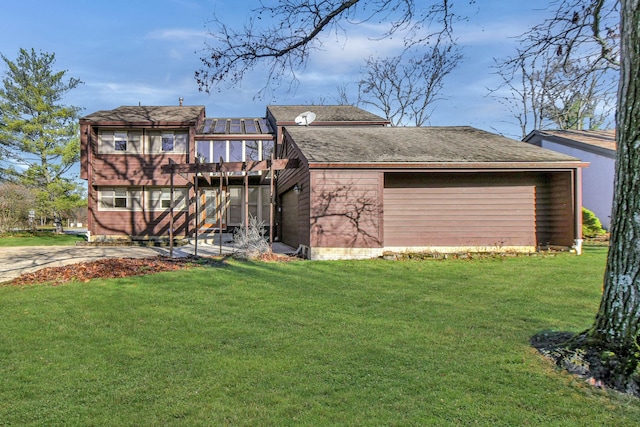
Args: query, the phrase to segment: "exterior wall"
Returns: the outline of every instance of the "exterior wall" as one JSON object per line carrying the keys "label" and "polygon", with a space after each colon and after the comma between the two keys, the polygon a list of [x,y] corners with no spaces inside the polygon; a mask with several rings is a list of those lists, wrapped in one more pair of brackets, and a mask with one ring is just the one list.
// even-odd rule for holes
{"label": "exterior wall", "polygon": [[539,145],[544,148],[570,155],[590,163],[589,167],[584,169],[583,174],[583,203],[584,207],[594,212],[602,222],[604,228],[609,229],[611,222],[611,214],[613,198],[615,167],[615,154],[605,155],[599,154],[553,142],[546,140],[542,140]]}
{"label": "exterior wall", "polygon": [[[168,238],[170,226],[170,210],[159,211],[147,209],[144,202],[139,209],[121,210],[100,210],[98,198],[100,187],[93,187],[89,194],[88,202],[89,224],[89,241],[96,241],[107,239],[141,239]],[[189,215],[187,208],[183,210],[175,209],[174,214],[174,238],[188,237],[193,215]],[[147,191],[147,187],[139,187],[142,192]]]}
{"label": "exterior wall", "polygon": [[571,171],[527,172],[426,173],[422,174],[404,173],[392,173],[387,175],[384,193],[384,250],[399,252],[414,251],[419,252],[500,251],[533,252],[540,246],[553,245],[568,247],[574,245],[576,223],[574,207],[573,177]]}
{"label": "exterior wall", "polygon": [[[385,251],[398,252],[484,252],[497,251],[534,252],[541,246],[553,245],[569,247],[574,244],[576,224],[573,171],[449,172],[389,172],[370,170],[311,169],[311,195],[308,255],[313,260],[370,258],[381,256]],[[297,219],[304,218],[304,214],[298,214]]]}
{"label": "exterior wall", "polygon": [[529,174],[509,173],[436,173],[416,174],[404,173],[386,175],[384,195],[385,247],[417,246],[422,247],[492,247],[515,247],[536,248],[536,222],[535,177]]}
{"label": "exterior wall", "polygon": [[[301,245],[308,247],[310,246],[310,225],[309,221],[310,213],[310,197],[311,191],[309,166],[306,160],[296,147],[286,142],[278,157],[281,158],[298,159],[300,163],[299,167],[294,169],[285,169],[278,172],[278,176],[276,183],[277,204],[283,211],[283,194],[287,193],[293,204],[293,197],[297,197],[297,212],[294,217],[290,215],[285,217],[281,211],[277,216],[278,226],[278,238],[286,244],[295,248]],[[291,233],[286,237],[297,235],[297,241],[285,240],[282,231],[283,227],[297,227],[297,233]],[[298,194],[293,194],[293,188],[297,185],[300,190]],[[284,224],[285,219],[287,221],[295,221],[295,224]]]}
{"label": "exterior wall", "polygon": [[[94,127],[92,132],[91,155],[92,160],[90,165],[91,171],[90,185],[146,185],[169,186],[170,174],[160,174],[160,167],[168,164],[170,159],[178,163],[186,163],[189,158],[189,151],[179,154],[154,153],[148,155],[146,148],[149,136],[143,128],[142,140],[143,151],[137,154],[130,153],[106,154],[98,152],[99,132]],[[186,185],[187,181],[179,175],[174,175],[174,185]],[[192,150],[193,140],[190,140],[188,150]],[[180,130],[184,132],[189,130],[172,128],[171,130]]]}
{"label": "exterior wall", "polygon": [[311,205],[310,220],[311,244],[312,248],[343,248],[348,251],[357,248],[381,248],[383,244],[382,229],[381,191],[384,174],[376,171],[340,170],[311,170]]}
{"label": "exterior wall", "polygon": [[[81,125],[82,151],[81,172],[83,178],[88,180],[88,231],[90,240],[95,241],[104,238],[129,238],[140,239],[169,237],[170,210],[148,210],[145,205],[137,209],[109,210],[100,210],[98,197],[100,189],[106,187],[120,188],[135,187],[145,191],[152,187],[170,187],[170,174],[162,174],[160,170],[161,166],[168,164],[170,159],[178,163],[187,163],[192,156],[194,141],[194,129],[176,125],[155,127],[151,132],[168,131],[187,132],[189,136],[186,149],[183,153],[170,154],[164,153],[150,153],[149,134],[152,123],[135,127],[115,126],[102,127],[85,123]],[[106,154],[99,151],[99,134],[102,128],[109,130],[134,130],[141,133],[141,150],[137,153]],[[191,226],[188,221],[193,219],[194,207],[190,206],[187,211],[174,211],[174,237],[187,237]],[[185,178],[177,174],[174,177],[174,186],[183,187],[189,184]],[[190,190],[190,200],[194,200],[193,190]]]}

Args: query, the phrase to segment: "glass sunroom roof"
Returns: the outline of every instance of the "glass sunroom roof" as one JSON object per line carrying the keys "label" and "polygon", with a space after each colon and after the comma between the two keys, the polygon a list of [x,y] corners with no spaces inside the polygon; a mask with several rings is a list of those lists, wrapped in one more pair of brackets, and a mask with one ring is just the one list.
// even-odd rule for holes
{"label": "glass sunroom roof", "polygon": [[272,134],[273,131],[265,118],[206,118],[199,134]]}

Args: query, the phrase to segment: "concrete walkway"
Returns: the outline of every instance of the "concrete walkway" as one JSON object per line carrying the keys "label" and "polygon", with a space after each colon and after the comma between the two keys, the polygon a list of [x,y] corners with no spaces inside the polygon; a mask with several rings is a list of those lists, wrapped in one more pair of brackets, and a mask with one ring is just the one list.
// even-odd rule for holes
{"label": "concrete walkway", "polygon": [[[0,248],[0,283],[10,280],[22,274],[48,267],[53,267],[108,258],[141,258],[157,256],[170,256],[170,247],[118,246],[31,246],[29,247],[6,247]],[[197,249],[194,241],[187,245],[174,247],[173,257],[184,257],[195,254],[196,250],[198,256],[220,256],[220,248],[218,236],[203,236],[198,239]],[[233,244],[230,240],[231,236],[223,234],[222,254],[226,255],[235,252]],[[276,241],[273,245],[273,253],[291,253],[295,250]]]}

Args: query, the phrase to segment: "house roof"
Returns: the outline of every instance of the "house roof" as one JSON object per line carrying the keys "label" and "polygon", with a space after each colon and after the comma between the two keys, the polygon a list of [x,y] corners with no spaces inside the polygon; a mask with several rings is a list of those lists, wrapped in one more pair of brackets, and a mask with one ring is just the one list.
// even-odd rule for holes
{"label": "house roof", "polygon": [[272,134],[273,130],[265,118],[206,118],[200,127],[197,131],[198,135],[202,136],[221,135],[254,135]]}
{"label": "house roof", "polygon": [[81,120],[93,122],[122,122],[126,123],[151,122],[195,122],[203,112],[205,108],[204,106],[122,106],[112,110],[101,110],[81,118]]}
{"label": "house roof", "polygon": [[316,114],[315,124],[328,123],[351,122],[369,122],[380,125],[389,123],[389,121],[379,116],[354,106],[344,105],[291,105],[287,106],[279,105],[269,105],[266,110],[276,121],[277,125],[286,124],[294,124],[297,116],[305,112],[310,111]]}
{"label": "house roof", "polygon": [[535,130],[525,137],[524,141],[539,145],[539,140],[543,139],[548,140],[565,145],[583,149],[587,149],[591,147],[608,150],[615,153],[616,145],[615,130]]}
{"label": "house roof", "polygon": [[514,140],[498,135],[467,126],[439,127],[315,127],[292,126],[285,129],[309,163],[336,164],[352,164],[397,163],[402,164],[431,163],[463,164],[482,163],[516,163],[581,162],[577,158]]}

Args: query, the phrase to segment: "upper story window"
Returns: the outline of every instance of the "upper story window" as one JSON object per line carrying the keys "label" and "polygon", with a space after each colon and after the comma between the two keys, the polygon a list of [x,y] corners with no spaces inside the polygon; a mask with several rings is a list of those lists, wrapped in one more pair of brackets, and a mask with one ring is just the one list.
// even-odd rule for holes
{"label": "upper story window", "polygon": [[186,131],[124,130],[100,130],[98,140],[98,153],[103,154],[161,154],[165,153],[172,154],[185,154],[188,150],[189,133]]}
{"label": "upper story window", "polygon": [[142,138],[142,131],[123,131],[125,130],[110,131],[104,130],[99,133],[98,144],[98,152],[102,154],[138,154],[142,152],[142,146],[141,142]]}
{"label": "upper story window", "polygon": [[223,162],[230,162],[257,161],[270,159],[273,151],[274,144],[273,140],[223,140],[197,141],[197,156],[200,161],[204,163],[218,163],[222,157]]}
{"label": "upper story window", "polygon": [[162,135],[162,151],[165,152],[173,152],[175,147],[174,133],[165,133],[163,134]]}
{"label": "upper story window", "polygon": [[126,151],[127,149],[127,141],[128,137],[127,132],[114,132],[114,150],[117,151]]}
{"label": "upper story window", "polygon": [[147,147],[147,152],[151,154],[160,154],[164,153],[171,154],[183,154],[187,153],[189,134],[185,131],[147,131],[147,138],[148,142]]}

